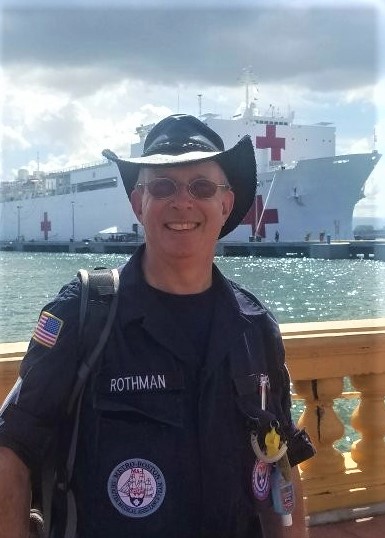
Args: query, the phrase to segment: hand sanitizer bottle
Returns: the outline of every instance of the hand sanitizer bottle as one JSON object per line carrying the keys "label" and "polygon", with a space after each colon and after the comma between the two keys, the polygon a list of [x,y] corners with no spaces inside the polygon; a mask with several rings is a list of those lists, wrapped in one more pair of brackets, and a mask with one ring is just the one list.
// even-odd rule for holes
{"label": "hand sanitizer bottle", "polygon": [[281,514],[282,518],[282,524],[285,526],[292,526],[292,517],[291,515],[294,509],[294,490],[290,475],[290,466],[286,453],[281,460],[275,464],[271,474],[271,487],[273,503],[273,506],[276,513]]}

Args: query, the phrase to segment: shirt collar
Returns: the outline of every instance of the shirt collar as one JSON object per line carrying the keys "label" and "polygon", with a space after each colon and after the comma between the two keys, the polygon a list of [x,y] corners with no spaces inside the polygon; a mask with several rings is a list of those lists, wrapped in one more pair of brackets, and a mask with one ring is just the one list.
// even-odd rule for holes
{"label": "shirt collar", "polygon": [[[145,244],[142,244],[134,253],[130,259],[124,266],[119,269],[121,282],[119,291],[120,297],[120,301],[125,305],[120,310],[120,314],[121,318],[125,323],[135,319],[146,317],[149,306],[148,302],[149,296],[148,288],[145,282],[142,267],[142,259],[145,249]],[[215,264],[213,264],[213,285],[215,285],[218,291],[218,295],[221,305],[220,309],[227,313],[232,312],[235,316],[246,318],[266,314],[266,309],[254,296],[223,275]]]}

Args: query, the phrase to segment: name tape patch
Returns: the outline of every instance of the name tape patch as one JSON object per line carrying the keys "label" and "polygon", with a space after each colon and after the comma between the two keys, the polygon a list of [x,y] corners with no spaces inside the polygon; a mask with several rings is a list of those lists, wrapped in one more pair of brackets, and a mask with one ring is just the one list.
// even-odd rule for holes
{"label": "name tape patch", "polygon": [[182,375],[178,373],[149,373],[147,374],[133,374],[111,378],[109,388],[109,393],[136,392],[141,392],[145,391],[150,392],[158,391],[177,390],[182,389],[184,385]]}
{"label": "name tape patch", "polygon": [[63,325],[63,320],[60,319],[48,312],[43,311],[41,314],[34,332],[32,338],[41,344],[47,347],[52,348],[56,343],[61,330]]}
{"label": "name tape patch", "polygon": [[114,468],[109,477],[108,482],[108,494],[112,504],[122,515],[133,518],[144,518],[154,513],[162,505],[166,491],[166,483],[162,472],[155,464],[145,459],[136,458],[123,461]]}

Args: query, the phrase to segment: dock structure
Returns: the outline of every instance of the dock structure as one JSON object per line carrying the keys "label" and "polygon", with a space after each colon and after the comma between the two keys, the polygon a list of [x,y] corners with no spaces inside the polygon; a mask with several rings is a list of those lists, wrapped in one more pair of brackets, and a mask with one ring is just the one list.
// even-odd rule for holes
{"label": "dock structure", "polygon": [[[333,241],[327,242],[314,241],[292,242],[259,242],[255,241],[243,242],[232,242],[218,241],[216,249],[216,256],[295,258],[307,258],[333,260],[338,259],[372,259],[385,261],[385,240],[353,240],[351,241]],[[27,252],[95,253],[100,254],[132,254],[142,242],[139,241],[128,242],[118,241],[98,241],[86,240],[73,242],[69,241],[0,241],[0,251]]]}
{"label": "dock structure", "polygon": [[[287,361],[293,384],[293,400],[302,402],[303,410],[298,422],[299,426],[306,429],[318,451],[314,457],[300,464],[300,469],[306,509],[310,527],[309,538],[353,536],[379,538],[384,536],[385,512],[385,361],[385,318],[378,319],[282,324],[281,329],[285,343]],[[21,359],[27,349],[27,343],[0,343],[0,405],[17,378]],[[345,450],[337,449],[338,441],[345,435],[340,413],[341,406],[335,404],[347,400],[351,402],[350,417],[356,440],[351,439]],[[347,385],[343,381],[347,379],[351,382]]]}
{"label": "dock structure", "polygon": [[291,257],[296,258],[333,259],[350,259],[350,242],[323,243],[319,242],[272,242],[226,243],[224,242],[217,245],[217,255],[230,256],[243,256],[285,258]]}

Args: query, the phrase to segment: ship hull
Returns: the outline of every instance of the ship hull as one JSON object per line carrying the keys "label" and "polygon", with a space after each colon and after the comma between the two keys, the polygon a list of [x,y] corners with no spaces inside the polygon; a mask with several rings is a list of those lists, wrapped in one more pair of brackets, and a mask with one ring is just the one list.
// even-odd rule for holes
{"label": "ship hull", "polygon": [[[352,224],[353,212],[356,204],[363,196],[363,188],[365,183],[381,156],[374,153],[366,154],[344,155],[299,161],[295,167],[279,169],[274,172],[263,173],[258,176],[258,193],[261,197],[260,203],[255,205],[255,215],[256,223],[254,229],[256,235],[267,241],[275,241],[277,231],[281,241],[302,241],[307,239],[318,240],[321,234],[330,235],[332,239],[353,239]],[[245,238],[245,231],[240,230],[245,226],[241,226],[229,238],[235,240]]]}
{"label": "ship hull", "polygon": [[[330,235],[332,239],[352,239],[352,219],[354,207],[362,196],[364,184],[380,158],[379,153],[370,153],[301,160],[291,168],[283,168],[259,174],[256,203],[245,222],[223,240],[247,241],[252,236],[258,236],[265,241],[273,241],[277,239],[284,241],[302,241],[306,239],[319,239],[320,234]],[[138,223],[127,198],[119,174],[116,169],[117,180],[115,187],[88,191],[27,198],[0,202],[0,239],[5,242],[20,239],[31,241],[44,239],[59,241],[94,239],[101,230],[114,227],[129,234]],[[82,172],[82,181],[86,182],[91,173],[87,168]],[[139,235],[143,232],[139,224]]]}

